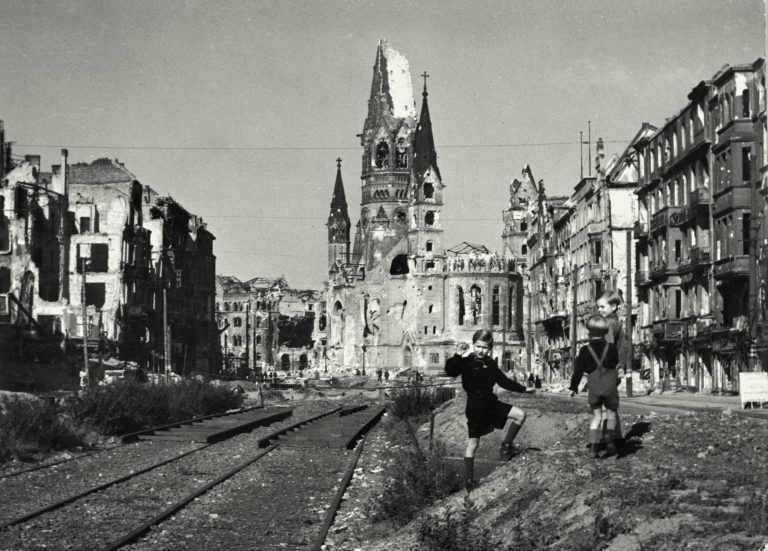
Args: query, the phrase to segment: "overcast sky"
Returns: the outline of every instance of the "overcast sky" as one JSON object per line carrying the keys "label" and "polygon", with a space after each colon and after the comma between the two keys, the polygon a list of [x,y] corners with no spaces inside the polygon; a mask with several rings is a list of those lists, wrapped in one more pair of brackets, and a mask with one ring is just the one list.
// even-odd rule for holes
{"label": "overcast sky", "polygon": [[172,196],[192,212],[203,216],[216,238],[217,272],[244,278],[285,275],[293,287],[320,287],[327,271],[326,224],[339,155],[353,224],[359,216],[361,151],[358,137],[365,119],[377,42],[382,37],[409,59],[418,109],[421,105],[419,73],[429,71],[430,108],[440,168],[446,185],[444,219],[446,247],[468,240],[501,250],[502,212],[508,201],[509,183],[527,162],[550,194],[569,194],[580,177],[579,134],[591,119],[593,141],[600,135],[607,141],[606,154],[621,152],[644,120],[658,125],[685,104],[687,94],[698,81],[709,78],[724,64],[750,63],[765,55],[765,24],[763,0],[525,1],[251,1],[109,1],[93,2],[5,0],[0,11],[0,115],[16,154],[40,153],[45,167],[58,163],[60,147],[69,147],[71,162],[87,162],[103,156],[118,158],[143,183]]}

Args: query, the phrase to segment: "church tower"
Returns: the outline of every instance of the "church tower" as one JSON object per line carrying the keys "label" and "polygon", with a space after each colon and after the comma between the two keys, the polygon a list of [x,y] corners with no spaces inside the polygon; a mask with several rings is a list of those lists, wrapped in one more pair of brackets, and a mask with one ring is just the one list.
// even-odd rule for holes
{"label": "church tower", "polygon": [[440,271],[445,258],[441,212],[443,204],[443,185],[438,167],[427,97],[428,97],[426,80],[429,75],[425,71],[422,75],[424,81],[423,98],[421,112],[414,139],[413,154],[412,187],[410,205],[408,238],[409,242],[409,255],[417,272]]}
{"label": "church tower", "polygon": [[328,229],[328,253],[329,271],[336,271],[338,263],[345,265],[349,264],[350,258],[350,236],[351,226],[341,173],[341,159],[337,158],[337,172],[327,225]]}
{"label": "church tower", "polygon": [[386,40],[381,40],[378,46],[373,72],[372,88],[368,104],[368,113],[364,126],[363,133],[359,135],[363,149],[361,178],[362,182],[362,197],[360,223],[363,236],[362,250],[354,252],[362,257],[360,261],[370,267],[379,259],[387,255],[395,244],[405,238],[408,228],[407,211],[408,207],[412,154],[413,129],[415,125],[415,109],[408,60],[392,48]]}

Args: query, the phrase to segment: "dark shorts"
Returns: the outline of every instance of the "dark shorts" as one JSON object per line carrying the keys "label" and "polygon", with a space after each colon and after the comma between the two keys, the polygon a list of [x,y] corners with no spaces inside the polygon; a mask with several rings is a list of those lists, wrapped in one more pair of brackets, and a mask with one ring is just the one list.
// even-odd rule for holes
{"label": "dark shorts", "polygon": [[619,407],[619,395],[618,390],[614,388],[613,390],[606,393],[596,394],[589,393],[588,398],[588,402],[591,409],[596,409],[604,406],[609,410],[616,411]]}
{"label": "dark shorts", "polygon": [[468,403],[465,413],[466,413],[469,438],[477,438],[490,433],[495,429],[503,429],[507,421],[508,415],[513,406],[497,400],[474,404]]}

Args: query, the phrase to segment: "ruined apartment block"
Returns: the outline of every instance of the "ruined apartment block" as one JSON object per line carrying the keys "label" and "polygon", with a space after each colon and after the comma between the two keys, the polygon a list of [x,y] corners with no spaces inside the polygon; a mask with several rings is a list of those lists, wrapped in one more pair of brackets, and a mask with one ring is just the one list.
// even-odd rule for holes
{"label": "ruined apartment block", "polygon": [[6,144],[3,125],[0,120],[0,239],[0,387],[15,390],[40,390],[48,388],[74,388],[78,382],[77,370],[67,366],[64,336],[71,330],[67,268],[71,222],[68,210],[67,181],[67,151],[62,149],[62,164],[53,167],[51,172],[42,172],[40,155],[27,155],[23,161],[12,159],[10,144]]}
{"label": "ruined apartment block", "polygon": [[302,372],[308,369],[325,369],[322,347],[325,319],[321,317],[322,297],[320,291],[292,289],[284,277],[273,279],[259,277],[243,282],[232,276],[216,276],[216,313],[222,358],[221,371],[225,377],[264,375],[276,370],[288,372]]}

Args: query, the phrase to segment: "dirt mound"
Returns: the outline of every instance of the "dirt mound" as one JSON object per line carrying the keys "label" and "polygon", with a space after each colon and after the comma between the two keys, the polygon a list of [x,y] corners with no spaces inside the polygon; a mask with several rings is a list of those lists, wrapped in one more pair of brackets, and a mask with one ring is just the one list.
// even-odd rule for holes
{"label": "dirt mound", "polygon": [[[582,404],[518,395],[500,396],[528,411],[528,419],[520,435],[520,442],[527,450],[486,477],[471,495],[476,513],[473,523],[504,543],[499,549],[570,551],[604,550],[619,551],[668,551],[686,549],[755,550],[768,543],[768,453],[768,423],[760,420],[708,413],[684,415],[622,415],[627,443],[616,457],[594,460],[585,451],[589,415]],[[462,453],[466,435],[463,397],[442,405],[435,415],[435,437],[445,442],[452,453]],[[364,542],[363,548],[376,551],[418,549],[418,519],[383,540]],[[463,505],[464,491],[434,505],[424,513],[442,519],[450,512],[455,516]],[[501,430],[481,439],[481,456],[494,457],[500,444]],[[419,427],[419,438],[428,439],[429,424]]]}

